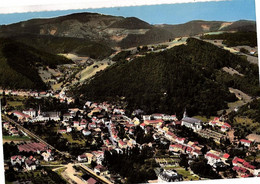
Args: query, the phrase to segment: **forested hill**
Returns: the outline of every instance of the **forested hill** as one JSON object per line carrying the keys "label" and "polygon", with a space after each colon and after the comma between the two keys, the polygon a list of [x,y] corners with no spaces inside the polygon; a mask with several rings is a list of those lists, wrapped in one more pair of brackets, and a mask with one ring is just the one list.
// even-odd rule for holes
{"label": "forested hill", "polygon": [[[85,99],[94,100],[106,100],[110,98],[120,97],[124,97],[128,104],[128,108],[132,110],[139,107],[148,113],[161,112],[181,115],[186,107],[190,116],[197,114],[206,115],[211,115],[215,113],[219,110],[227,107],[227,102],[236,100],[234,95],[229,93],[228,87],[243,88],[244,85],[249,92],[259,96],[259,89],[257,86],[257,81],[258,71],[257,66],[251,64],[238,56],[234,55],[211,44],[193,38],[187,39],[187,45],[178,46],[164,52],[147,54],[145,57],[140,57],[130,62],[124,61],[119,62],[100,73],[87,83],[80,88],[75,95],[83,94]],[[223,73],[220,69],[225,66],[230,66],[245,75],[245,78],[237,75],[232,76],[227,73]]]}
{"label": "forested hill", "polygon": [[257,33],[255,32],[237,32],[233,33],[227,33],[212,35],[207,35],[200,37],[203,39],[209,39],[216,40],[214,39],[223,40],[223,44],[225,44],[229,47],[237,46],[246,45],[253,47],[256,47],[257,45]]}
{"label": "forested hill", "polygon": [[38,73],[37,66],[48,66],[52,68],[56,68],[56,65],[61,64],[69,63],[72,61],[60,56],[58,56],[44,52],[23,44],[14,41],[10,39],[6,39],[0,38],[0,87],[4,88],[21,89],[46,89],[46,86],[41,79]]}

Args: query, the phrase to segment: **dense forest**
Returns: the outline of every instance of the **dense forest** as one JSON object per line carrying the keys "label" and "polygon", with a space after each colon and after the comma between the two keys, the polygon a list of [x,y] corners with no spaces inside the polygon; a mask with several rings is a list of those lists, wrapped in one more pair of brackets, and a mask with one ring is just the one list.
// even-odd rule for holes
{"label": "dense forest", "polygon": [[230,47],[234,46],[238,46],[247,45],[253,47],[257,46],[257,33],[255,32],[236,32],[234,33],[225,33],[213,35],[205,35],[200,38],[205,39],[209,39],[213,40],[217,39],[219,40],[223,40],[223,44],[224,44]]}
{"label": "dense forest", "polygon": [[126,183],[144,183],[148,181],[149,180],[153,180],[157,179],[157,177],[155,173],[154,168],[159,166],[155,163],[155,161],[148,159],[153,157],[153,153],[150,147],[146,146],[141,149],[136,146],[136,147],[131,148],[123,149],[123,154],[121,154],[115,151],[109,152],[110,151],[105,151],[103,164],[112,172],[114,172],[119,173],[122,177],[126,178]]}
{"label": "dense forest", "polygon": [[51,68],[55,68],[57,64],[62,64],[71,63],[72,61],[67,59],[64,57],[51,54],[44,52],[18,42],[14,41],[10,39],[5,39],[1,38],[0,41],[0,86],[4,88],[13,88],[18,89],[16,88],[31,89],[46,89],[46,86],[41,79],[38,73],[37,66],[48,66]]}
{"label": "dense forest", "polygon": [[88,56],[94,59],[103,59],[109,56],[113,53],[113,51],[109,46],[104,44],[105,43],[100,43],[88,40],[88,39],[75,38],[63,37],[57,37],[45,35],[24,35],[20,36],[12,37],[17,41],[23,43],[30,46],[52,54],[67,53],[74,53],[80,56]]}
{"label": "dense forest", "polygon": [[[179,115],[183,113],[184,109],[186,108],[190,116],[195,114],[208,115],[213,115],[219,110],[227,107],[227,102],[236,100],[233,94],[229,94],[228,87],[232,87],[243,88],[243,85],[249,86],[248,92],[260,95],[260,90],[256,87],[258,83],[257,78],[258,74],[258,70],[256,65],[251,64],[242,58],[232,54],[211,44],[195,39],[191,38],[187,40],[187,45],[182,45],[163,52],[147,54],[145,57],[141,57],[129,62],[125,61],[121,61],[110,67],[97,75],[91,80],[81,87],[75,94],[84,94],[84,99],[102,100],[106,100],[110,97],[124,97],[128,103],[128,108],[132,110],[138,108],[142,109],[149,113],[159,112],[170,113]],[[224,81],[223,77],[219,72],[225,65],[233,68],[246,76],[240,77],[236,76],[240,82],[232,81]],[[227,76],[233,78],[228,73]]]}

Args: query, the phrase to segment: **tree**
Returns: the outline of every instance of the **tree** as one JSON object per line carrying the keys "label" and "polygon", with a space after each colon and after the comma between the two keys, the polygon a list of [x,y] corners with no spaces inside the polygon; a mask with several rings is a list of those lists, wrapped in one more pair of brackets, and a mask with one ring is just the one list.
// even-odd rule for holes
{"label": "tree", "polygon": [[182,154],[180,156],[181,161],[180,159],[179,165],[185,167],[186,171],[187,170],[189,166],[187,156],[188,155]]}

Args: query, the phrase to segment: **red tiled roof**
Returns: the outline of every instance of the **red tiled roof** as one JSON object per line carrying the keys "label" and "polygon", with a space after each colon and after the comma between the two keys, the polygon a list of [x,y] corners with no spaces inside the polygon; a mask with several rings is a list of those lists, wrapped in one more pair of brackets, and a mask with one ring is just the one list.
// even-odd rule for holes
{"label": "red tiled roof", "polygon": [[241,164],[245,162],[246,161],[240,158],[236,157],[232,160],[232,163],[236,163],[235,164],[239,162],[240,164],[241,162]]}
{"label": "red tiled roof", "polygon": [[224,123],[224,127],[225,126],[229,128],[231,128],[231,125],[227,123]]}
{"label": "red tiled roof", "polygon": [[22,113],[18,111],[13,111],[13,114],[18,114],[16,115],[22,116],[27,118],[31,117],[29,115]]}
{"label": "red tiled roof", "polygon": [[240,167],[236,166],[235,165],[232,169],[239,172],[246,173],[247,171],[247,169]]}
{"label": "red tiled roof", "polygon": [[211,157],[215,159],[219,159],[221,158],[211,153],[207,153],[205,156],[207,157]]}
{"label": "red tiled roof", "polygon": [[145,120],[145,122],[147,122],[149,124],[157,124],[161,122],[162,122],[164,121],[160,119],[158,120]]}
{"label": "red tiled roof", "polygon": [[167,134],[171,136],[175,136],[175,134],[170,131],[168,131]]}
{"label": "red tiled roof", "polygon": [[227,159],[228,159],[230,155],[226,153],[222,156]]}
{"label": "red tiled roof", "polygon": [[251,141],[245,139],[241,139],[240,142],[248,143],[251,144]]}
{"label": "red tiled roof", "polygon": [[145,125],[145,123],[142,123],[142,124],[139,125],[142,126],[144,127]]}

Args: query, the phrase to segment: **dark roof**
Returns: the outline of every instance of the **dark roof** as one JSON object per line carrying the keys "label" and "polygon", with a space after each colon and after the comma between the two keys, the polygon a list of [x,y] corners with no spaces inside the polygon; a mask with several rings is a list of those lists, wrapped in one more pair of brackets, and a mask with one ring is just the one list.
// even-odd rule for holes
{"label": "dark roof", "polygon": [[98,182],[93,178],[92,177],[88,179],[87,182],[89,184],[94,184]]}
{"label": "dark roof", "polygon": [[198,123],[199,121],[199,123],[202,121],[195,118],[184,117],[182,120],[183,121],[194,124],[194,123]]}

